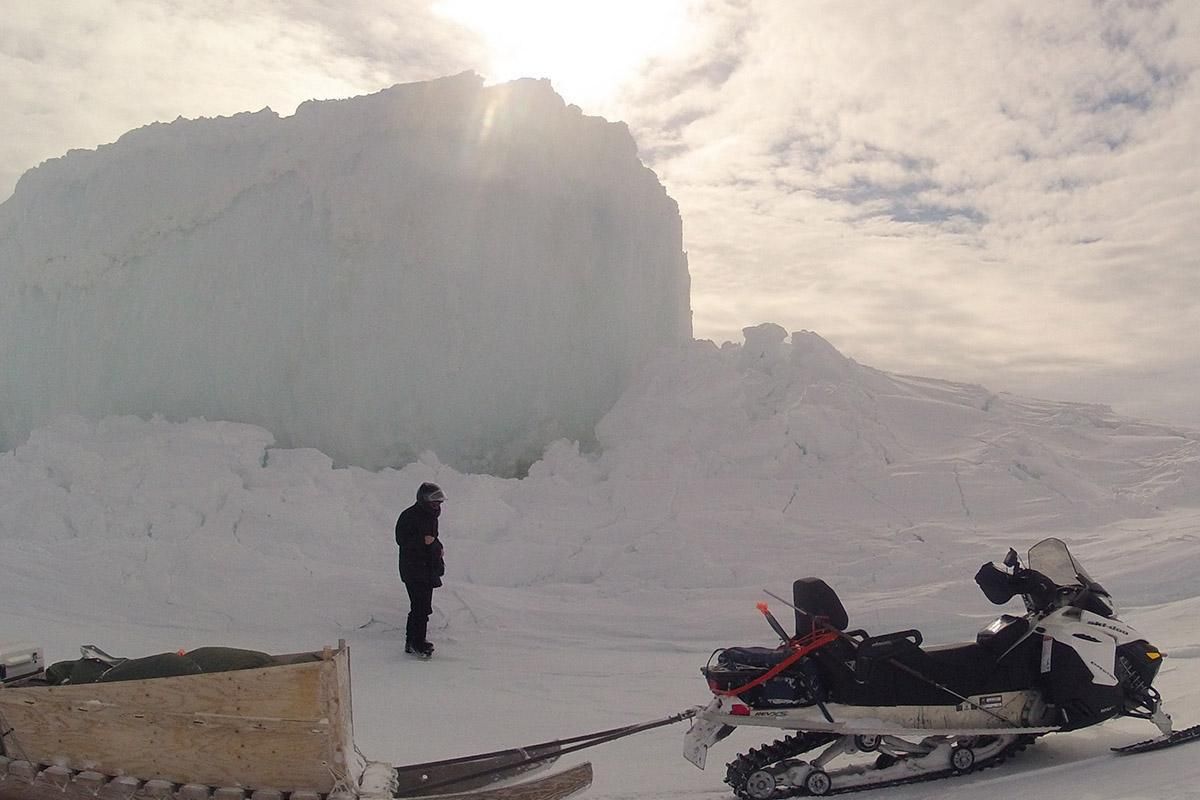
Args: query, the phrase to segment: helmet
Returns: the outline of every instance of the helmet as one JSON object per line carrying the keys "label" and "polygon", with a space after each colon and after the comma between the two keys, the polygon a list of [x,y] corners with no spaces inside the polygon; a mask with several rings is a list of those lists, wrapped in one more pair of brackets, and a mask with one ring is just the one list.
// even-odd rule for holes
{"label": "helmet", "polygon": [[416,499],[420,502],[443,502],[445,499],[445,494],[439,486],[433,483],[426,482],[421,484],[417,491]]}

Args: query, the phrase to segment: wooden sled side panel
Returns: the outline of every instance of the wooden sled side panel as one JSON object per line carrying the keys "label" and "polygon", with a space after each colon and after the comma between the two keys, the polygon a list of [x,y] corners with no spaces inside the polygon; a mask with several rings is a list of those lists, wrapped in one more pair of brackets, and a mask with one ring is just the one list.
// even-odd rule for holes
{"label": "wooden sled side panel", "polygon": [[0,689],[0,713],[14,732],[5,739],[8,758],[105,775],[164,780],[178,785],[197,784],[255,789],[331,791],[338,778],[349,772],[354,747],[350,711],[348,651],[343,647],[320,660],[247,670],[108,683]]}

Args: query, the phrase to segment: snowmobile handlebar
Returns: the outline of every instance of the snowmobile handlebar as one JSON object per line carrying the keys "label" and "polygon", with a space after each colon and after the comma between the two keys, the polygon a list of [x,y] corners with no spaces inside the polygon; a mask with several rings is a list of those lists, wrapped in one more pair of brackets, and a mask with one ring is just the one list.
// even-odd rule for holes
{"label": "snowmobile handlebar", "polygon": [[1043,574],[1035,570],[1023,567],[1018,562],[1011,573],[1004,572],[991,561],[981,566],[975,576],[975,580],[987,598],[994,604],[1003,605],[1019,594],[1029,599],[1030,610],[1043,610],[1053,607],[1060,588]]}
{"label": "snowmobile handlebar", "polygon": [[[1081,578],[1081,583],[1070,585],[1060,585],[1039,571],[1016,564],[1010,573],[1000,570],[992,561],[981,566],[974,579],[987,598],[994,604],[1003,605],[1019,594],[1025,598],[1027,609],[1032,612],[1046,612],[1066,606],[1077,607],[1105,616],[1112,616],[1112,607],[1103,599],[1109,595],[1100,585]],[[1009,564],[1010,559],[1005,559],[1005,565]]]}

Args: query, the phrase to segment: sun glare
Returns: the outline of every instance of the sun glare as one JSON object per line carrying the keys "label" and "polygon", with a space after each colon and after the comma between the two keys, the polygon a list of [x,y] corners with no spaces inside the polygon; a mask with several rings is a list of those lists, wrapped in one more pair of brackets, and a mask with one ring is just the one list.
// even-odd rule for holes
{"label": "sun glare", "polygon": [[442,0],[433,7],[438,13],[478,33],[488,46],[491,61],[484,74],[489,81],[498,82],[523,77],[548,78],[565,101],[578,105],[588,113],[604,113],[614,102],[622,86],[651,58],[668,52],[680,43],[687,15],[687,0],[612,0],[581,2],[570,0]]}

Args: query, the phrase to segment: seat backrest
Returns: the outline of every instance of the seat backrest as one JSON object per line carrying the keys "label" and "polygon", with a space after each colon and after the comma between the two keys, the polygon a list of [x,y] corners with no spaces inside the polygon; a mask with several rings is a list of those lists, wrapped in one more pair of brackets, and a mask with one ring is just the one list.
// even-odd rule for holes
{"label": "seat backrest", "polygon": [[835,591],[821,579],[809,577],[796,580],[793,584],[793,605],[795,606],[796,632],[797,637],[813,633],[818,618],[822,624],[843,632],[848,624],[848,616]]}

